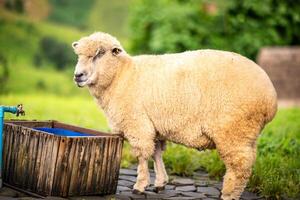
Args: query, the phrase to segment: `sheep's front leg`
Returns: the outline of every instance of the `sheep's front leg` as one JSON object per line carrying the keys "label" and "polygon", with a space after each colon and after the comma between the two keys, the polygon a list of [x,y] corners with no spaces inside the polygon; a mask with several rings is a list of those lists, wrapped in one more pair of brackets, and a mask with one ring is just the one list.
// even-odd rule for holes
{"label": "sheep's front leg", "polygon": [[154,151],[154,131],[149,133],[148,131],[148,133],[144,131],[144,134],[141,130],[141,132],[133,132],[132,131],[130,135],[127,134],[127,138],[132,147],[133,153],[137,156],[138,160],[138,165],[137,174],[138,172],[137,180],[133,188],[133,193],[142,193],[144,192],[146,187],[150,184],[150,176],[148,168],[148,161]]}
{"label": "sheep's front leg", "polygon": [[137,174],[138,172],[137,180],[133,188],[133,193],[138,194],[140,194],[144,192],[146,188],[150,183],[150,177],[148,167],[148,159],[142,158],[144,157],[139,157],[138,160],[138,165]]}
{"label": "sheep's front leg", "polygon": [[158,191],[164,190],[164,186],[168,183],[168,177],[167,173],[165,169],[164,163],[162,157],[163,150],[165,149],[166,143],[167,142],[158,140],[155,144],[155,151],[153,157],[154,162],[154,166],[155,174],[156,174],[154,186],[155,186],[155,192],[160,192]]}

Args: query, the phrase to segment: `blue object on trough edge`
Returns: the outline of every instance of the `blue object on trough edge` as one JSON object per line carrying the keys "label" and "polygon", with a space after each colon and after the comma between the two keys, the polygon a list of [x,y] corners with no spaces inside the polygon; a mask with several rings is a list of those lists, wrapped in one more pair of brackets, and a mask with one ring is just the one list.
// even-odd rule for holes
{"label": "blue object on trough edge", "polygon": [[42,131],[56,135],[60,136],[73,137],[79,137],[96,136],[92,134],[83,133],[69,130],[61,128],[53,128],[43,127],[40,127],[36,128],[33,129],[37,130]]}
{"label": "blue object on trough edge", "polygon": [[4,118],[4,114],[5,112],[9,112],[18,116],[21,114],[21,115],[25,115],[25,112],[23,110],[22,104],[21,104],[17,106],[6,106],[0,105],[0,137],[1,135],[0,142],[0,187],[1,189],[3,185],[2,178],[2,170],[3,156],[2,158],[3,150],[3,130]]}

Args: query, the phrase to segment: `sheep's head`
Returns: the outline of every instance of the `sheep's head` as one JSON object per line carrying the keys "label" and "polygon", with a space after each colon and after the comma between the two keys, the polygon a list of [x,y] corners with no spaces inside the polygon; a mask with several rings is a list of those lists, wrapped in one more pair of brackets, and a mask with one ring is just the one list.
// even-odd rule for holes
{"label": "sheep's head", "polygon": [[80,40],[72,43],[72,48],[73,46],[75,52],[78,56],[78,61],[75,69],[74,76],[74,80],[78,87],[91,86],[97,84],[104,86],[111,82],[118,68],[121,66],[128,56],[117,39],[110,35],[105,33],[98,32],[89,36],[81,38]]}

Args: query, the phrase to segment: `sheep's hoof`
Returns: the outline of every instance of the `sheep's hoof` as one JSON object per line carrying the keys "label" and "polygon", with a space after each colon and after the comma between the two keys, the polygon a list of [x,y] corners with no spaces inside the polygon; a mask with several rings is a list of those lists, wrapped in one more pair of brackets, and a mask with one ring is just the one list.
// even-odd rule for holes
{"label": "sheep's hoof", "polygon": [[153,191],[157,193],[159,193],[161,191],[165,190],[165,186],[161,186],[157,187],[154,187]]}
{"label": "sheep's hoof", "polygon": [[142,195],[145,193],[143,192],[142,192],[136,189],[133,189],[132,192],[133,194]]}

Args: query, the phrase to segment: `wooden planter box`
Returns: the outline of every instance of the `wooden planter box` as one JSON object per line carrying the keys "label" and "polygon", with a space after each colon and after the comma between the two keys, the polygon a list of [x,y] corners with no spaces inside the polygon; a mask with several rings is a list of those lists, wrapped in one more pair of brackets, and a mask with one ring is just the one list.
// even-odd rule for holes
{"label": "wooden planter box", "polygon": [[[85,195],[103,195],[116,193],[123,142],[123,138],[119,135],[112,135],[92,130],[69,125],[53,121],[6,121],[4,127],[3,166],[3,177],[4,183],[45,196],[60,196],[64,197],[68,196]],[[61,128],[87,134],[87,136],[61,136],[48,133],[43,131],[35,130],[36,127]]]}

